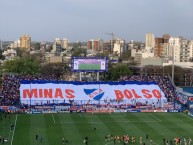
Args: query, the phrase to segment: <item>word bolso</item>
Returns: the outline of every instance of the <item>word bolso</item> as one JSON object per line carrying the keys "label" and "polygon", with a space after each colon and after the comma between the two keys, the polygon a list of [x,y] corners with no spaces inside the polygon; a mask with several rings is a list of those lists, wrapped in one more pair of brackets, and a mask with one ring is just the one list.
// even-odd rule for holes
{"label": "word bolso", "polygon": [[155,89],[151,91],[147,89],[142,89],[140,93],[142,95],[140,95],[135,91],[137,90],[132,89],[130,90],[126,89],[122,91],[120,90],[114,90],[116,97],[117,100],[121,100],[124,99],[125,96],[127,99],[135,99],[148,98],[146,99],[156,98],[158,99],[162,97],[161,94],[161,92],[159,90]]}

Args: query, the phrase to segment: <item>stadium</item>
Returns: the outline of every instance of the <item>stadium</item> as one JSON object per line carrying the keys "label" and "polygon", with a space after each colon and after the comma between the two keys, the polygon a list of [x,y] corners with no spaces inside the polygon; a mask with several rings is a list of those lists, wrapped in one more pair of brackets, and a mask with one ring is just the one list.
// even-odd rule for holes
{"label": "stadium", "polygon": [[[75,145],[114,145],[131,144],[135,145],[144,144],[157,145],[168,144],[191,144],[193,135],[192,131],[193,129],[192,121],[193,121],[191,110],[192,104],[192,96],[185,94],[177,89],[169,76],[165,76],[131,75],[119,77],[119,81],[95,81],[91,82],[83,81],[72,81],[58,80],[55,75],[49,76],[35,75],[3,74],[2,91],[2,95],[0,101],[0,144],[17,145],[60,145],[64,144]],[[97,72],[107,71],[107,65],[104,59],[100,60],[96,59],[95,61],[87,59],[74,58],[72,62],[72,71],[79,72]]]}

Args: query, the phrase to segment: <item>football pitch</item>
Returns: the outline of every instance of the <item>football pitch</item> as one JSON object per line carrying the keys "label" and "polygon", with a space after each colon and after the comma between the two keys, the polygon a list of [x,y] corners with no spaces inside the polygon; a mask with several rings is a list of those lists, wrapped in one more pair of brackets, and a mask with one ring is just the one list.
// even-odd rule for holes
{"label": "football pitch", "polygon": [[100,64],[79,64],[79,70],[100,70],[101,68]]}
{"label": "football pitch", "polygon": [[[98,114],[76,113],[70,114],[66,113],[64,114],[14,114],[8,115],[2,114],[2,118],[0,121],[0,136],[6,137],[7,141],[6,140],[5,144],[10,145],[62,145],[62,138],[68,139],[68,145],[84,145],[83,139],[88,136],[88,145],[112,145],[114,144],[113,140],[109,140],[105,141],[105,136],[112,134],[113,136],[117,135],[122,136],[126,134],[136,137],[136,142],[128,144],[139,145],[139,138],[142,137],[144,142],[148,145],[150,139],[152,140],[154,145],[163,145],[163,138],[169,141],[177,137],[189,138],[190,136],[193,140],[193,118],[183,113],[114,113]],[[117,142],[116,145],[122,145],[124,142]],[[12,129],[10,128],[11,124],[12,125],[16,126]],[[36,134],[38,135],[38,139],[36,141]],[[148,139],[145,138],[148,133]],[[40,138],[42,138],[42,143],[40,139]],[[0,144],[3,144],[1,140]],[[94,132],[94,127],[96,129]]]}

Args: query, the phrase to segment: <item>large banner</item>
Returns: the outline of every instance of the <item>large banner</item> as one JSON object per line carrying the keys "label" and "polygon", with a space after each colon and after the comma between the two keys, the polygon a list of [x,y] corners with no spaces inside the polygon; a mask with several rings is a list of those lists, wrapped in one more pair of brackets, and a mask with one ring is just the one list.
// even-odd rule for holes
{"label": "large banner", "polygon": [[159,100],[166,100],[165,96],[161,89],[159,87],[155,82],[147,83],[149,82],[107,82],[102,83],[94,82],[90,83],[86,82],[61,82],[41,81],[21,81],[20,90],[20,99],[22,103],[25,103],[31,101],[31,100],[36,101],[46,101],[50,100],[51,101],[56,100],[60,102],[66,100],[87,100],[92,101],[92,100],[96,101],[103,100],[115,100],[119,101],[123,100],[128,101],[126,102],[131,101],[136,100],[134,101],[143,100]]}

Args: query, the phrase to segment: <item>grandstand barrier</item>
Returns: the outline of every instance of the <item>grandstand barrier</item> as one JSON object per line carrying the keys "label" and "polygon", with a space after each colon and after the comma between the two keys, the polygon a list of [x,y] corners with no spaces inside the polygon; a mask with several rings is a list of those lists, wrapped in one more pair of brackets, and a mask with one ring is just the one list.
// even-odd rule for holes
{"label": "grandstand barrier", "polygon": [[[98,106],[94,105],[90,105],[87,107],[83,105],[80,105],[76,106],[35,106],[32,108],[18,108],[14,106],[0,106],[0,112],[13,113],[20,113],[35,114],[39,114],[58,113],[120,113],[145,112],[181,112],[180,108],[176,109],[172,107],[170,108],[153,108],[155,107],[149,108],[151,107],[144,108],[144,107],[142,108],[130,106],[121,108],[121,106],[115,106],[117,105],[111,106],[107,106],[105,107],[104,105]],[[190,115],[191,115],[190,111],[189,114]]]}

